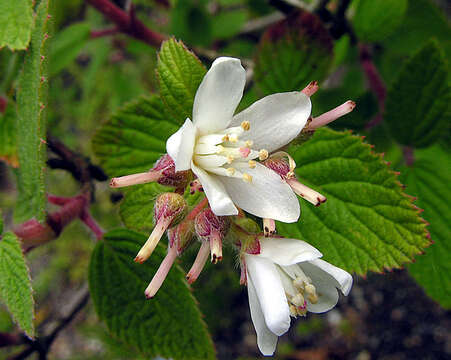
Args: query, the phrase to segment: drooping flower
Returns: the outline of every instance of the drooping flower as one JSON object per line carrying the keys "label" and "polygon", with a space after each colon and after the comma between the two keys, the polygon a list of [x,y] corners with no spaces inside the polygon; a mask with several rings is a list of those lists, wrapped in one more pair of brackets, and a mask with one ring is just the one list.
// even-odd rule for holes
{"label": "drooping flower", "polygon": [[294,222],[298,220],[300,213],[298,200],[288,184],[275,173],[255,160],[266,160],[269,154],[292,141],[302,130],[311,114],[311,104],[309,96],[300,91],[274,94],[267,96],[236,115],[234,113],[242,97],[245,83],[245,71],[238,59],[222,57],[215,60],[198,88],[194,101],[192,121],[187,119],[182,127],[167,140],[167,151],[174,161],[176,171],[192,170],[201,183],[213,212],[219,216],[238,215],[238,207],[256,216],[287,222]]}
{"label": "drooping flower", "polygon": [[244,254],[244,260],[242,264],[245,268],[251,317],[257,334],[257,344],[263,355],[272,355],[276,347],[278,337],[288,331],[292,317],[305,316],[308,311],[315,313],[322,313],[330,310],[336,305],[339,297],[337,289],[347,296],[353,284],[352,276],[345,271],[319,258],[323,255],[316,248],[301,240],[281,238],[259,238],[260,250],[258,254]]}

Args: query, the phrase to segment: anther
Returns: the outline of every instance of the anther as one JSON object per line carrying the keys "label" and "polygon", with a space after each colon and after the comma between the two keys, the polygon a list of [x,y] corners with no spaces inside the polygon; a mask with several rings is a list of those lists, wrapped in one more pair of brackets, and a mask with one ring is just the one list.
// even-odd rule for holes
{"label": "anther", "polygon": [[237,134],[230,134],[229,136],[228,134],[229,141],[232,143],[236,143],[238,141],[238,137]]}
{"label": "anther", "polygon": [[241,124],[241,126],[244,131],[248,131],[250,128],[250,122],[248,121],[243,121]]}
{"label": "anther", "polygon": [[235,169],[231,167],[226,169],[227,173],[229,176],[233,176],[235,173]]}
{"label": "anther", "polygon": [[234,161],[234,157],[232,155],[228,155],[227,158],[227,163],[230,164]]}
{"label": "anther", "polygon": [[300,307],[304,305],[304,298],[302,294],[299,293],[297,294],[291,298],[291,301],[295,306]]}
{"label": "anther", "polygon": [[225,135],[222,139],[223,142],[229,141],[229,135]]}
{"label": "anther", "polygon": [[249,160],[248,163],[249,167],[252,169],[254,169],[256,167],[257,163],[257,162],[253,160]]}
{"label": "anther", "polygon": [[246,147],[251,147],[253,145],[253,141],[251,140],[247,140],[245,143]]}
{"label": "anther", "polygon": [[264,149],[261,149],[259,152],[259,160],[261,160],[262,161],[267,159],[269,155],[268,151]]}
{"label": "anther", "polygon": [[248,183],[251,183],[252,181],[252,176],[246,173],[244,173],[243,176],[243,180]]}

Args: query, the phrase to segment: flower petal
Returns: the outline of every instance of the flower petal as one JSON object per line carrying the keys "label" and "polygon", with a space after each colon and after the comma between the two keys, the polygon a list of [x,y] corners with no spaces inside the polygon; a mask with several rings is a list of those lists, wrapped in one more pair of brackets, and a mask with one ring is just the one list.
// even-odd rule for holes
{"label": "flower petal", "polygon": [[175,166],[175,170],[178,171],[189,170],[191,166],[191,160],[193,155],[196,132],[196,129],[190,119],[186,119],[185,123],[182,126],[177,132],[170,136],[166,143],[166,150],[170,157],[174,160]]}
{"label": "flower petal", "polygon": [[244,210],[256,216],[263,218],[269,218],[288,223],[296,222],[300,215],[300,208],[298,199],[290,187],[282,180],[278,174],[259,163],[254,169],[249,168],[247,163],[233,162],[238,171],[251,175],[252,181],[248,183],[239,178],[227,177],[219,177],[225,188],[235,204]]}
{"label": "flower petal", "polygon": [[233,202],[227,193],[222,183],[218,180],[218,176],[210,174],[198,167],[191,161],[191,168],[194,173],[198,178],[204,190],[209,202],[209,204],[214,214],[218,216],[237,215],[238,211]]}
{"label": "flower petal", "polygon": [[266,258],[281,266],[286,266],[298,263],[317,259],[322,256],[321,252],[314,247],[304,241],[296,239],[280,238],[259,238],[261,251],[258,256]]}
{"label": "flower petal", "polygon": [[245,255],[246,266],[248,273],[248,277],[255,287],[256,292],[267,327],[276,335],[280,336],[286,332],[290,326],[290,312],[282,283],[276,267],[274,263],[267,259],[251,255]]}
{"label": "flower petal", "polygon": [[225,129],[230,123],[236,108],[241,100],[246,80],[245,71],[239,59],[224,57],[220,57],[214,61],[211,67],[203,79],[196,93],[193,108],[193,121],[195,125],[199,130],[201,134],[206,134]]}
{"label": "flower petal", "polygon": [[275,334],[270,331],[265,322],[264,317],[257,295],[255,288],[248,274],[248,285],[247,283],[249,304],[251,316],[252,321],[257,334],[257,343],[258,347],[262,354],[266,356],[270,356],[274,354],[276,347],[278,338]]}
{"label": "flower petal", "polygon": [[245,110],[234,116],[231,126],[238,126],[244,121],[250,121],[250,129],[240,136],[240,140],[253,140],[253,149],[265,149],[271,152],[277,150],[296,138],[305,125],[311,113],[312,104],[309,97],[301,92],[287,92],[274,94],[267,96],[253,104]]}
{"label": "flower petal", "polygon": [[330,275],[335,279],[337,283],[337,287],[341,290],[344,295],[347,296],[351,289],[353,284],[353,280],[352,275],[344,270],[329,263],[320,259],[310,260],[309,262],[322,270],[326,272]]}

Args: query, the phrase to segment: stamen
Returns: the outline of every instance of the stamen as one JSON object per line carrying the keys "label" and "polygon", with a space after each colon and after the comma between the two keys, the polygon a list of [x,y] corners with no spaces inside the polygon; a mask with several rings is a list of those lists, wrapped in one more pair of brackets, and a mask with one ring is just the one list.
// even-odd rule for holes
{"label": "stamen", "polygon": [[245,182],[250,183],[252,182],[252,176],[246,173],[243,173],[243,177],[242,178]]}
{"label": "stamen", "polygon": [[236,159],[231,155],[228,155],[227,158],[227,163],[230,164]]}
{"label": "stamen", "polygon": [[235,174],[236,170],[233,168],[231,167],[226,169],[227,173],[229,176],[233,176]]}
{"label": "stamen", "polygon": [[322,126],[324,126],[333,121],[351,112],[357,104],[353,101],[348,100],[348,101],[332,110],[321,115],[313,119],[308,125],[308,129],[316,129]]}
{"label": "stamen", "polygon": [[222,139],[223,142],[225,142],[229,141],[229,136],[227,133]]}
{"label": "stamen", "polygon": [[206,262],[210,253],[210,245],[208,241],[202,241],[202,244],[199,250],[195,260],[193,264],[186,277],[187,280],[189,284],[191,284],[196,281],[202,270],[205,265]]}
{"label": "stamen", "polygon": [[274,219],[264,218],[263,220],[264,236],[267,237],[271,236],[271,235],[275,234],[276,230],[276,227]]}
{"label": "stamen", "polygon": [[317,303],[318,301],[318,295],[317,295],[315,286],[311,284],[306,284],[305,286],[305,290],[308,295],[308,300],[313,304]]}
{"label": "stamen", "polygon": [[248,163],[249,167],[252,169],[254,169],[256,167],[257,163],[257,162],[253,160],[249,160]]}
{"label": "stamen", "polygon": [[297,309],[294,305],[290,304],[289,303],[289,307],[290,315],[294,317],[297,317],[298,314]]}
{"label": "stamen", "polygon": [[172,266],[177,256],[177,249],[174,245],[174,247],[169,248],[167,255],[161,263],[158,269],[145,291],[145,295],[147,299],[153,298],[161,286],[168,274],[168,273]]}
{"label": "stamen", "polygon": [[269,155],[269,152],[267,150],[263,149],[262,148],[259,152],[259,160],[263,161],[267,159]]}
{"label": "stamen", "polygon": [[253,145],[253,141],[251,140],[247,140],[245,143],[246,147],[251,147]]}
{"label": "stamen", "polygon": [[142,263],[146,261],[151,255],[155,249],[163,234],[171,223],[173,219],[172,217],[167,217],[158,222],[155,226],[147,241],[142,247],[138,253],[134,260],[135,262]]}
{"label": "stamen", "polygon": [[298,293],[296,295],[291,298],[291,302],[296,306],[303,306],[305,300],[302,294]]}
{"label": "stamen", "polygon": [[300,183],[297,179],[293,178],[291,179],[287,179],[287,182],[296,194],[313,204],[313,205],[318,206],[325,202],[326,202],[327,198],[321,194],[301,183]]}
{"label": "stamen", "polygon": [[250,122],[248,121],[243,121],[241,124],[241,126],[244,131],[248,131],[250,128]]}

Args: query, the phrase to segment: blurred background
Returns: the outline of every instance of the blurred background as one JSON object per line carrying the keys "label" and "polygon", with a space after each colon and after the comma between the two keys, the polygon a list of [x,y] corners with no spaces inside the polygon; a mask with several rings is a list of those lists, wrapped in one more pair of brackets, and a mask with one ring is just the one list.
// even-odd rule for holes
{"label": "blurred background", "polygon": [[[373,90],[362,65],[368,50],[383,82],[389,84],[398,73],[401,64],[432,38],[436,40],[448,61],[451,53],[451,3],[446,0],[409,0],[402,14],[392,13],[389,21],[381,21],[388,15],[382,11],[369,17],[359,11],[359,1],[328,0],[287,0],[283,1],[247,0],[114,0],[115,4],[128,12],[132,5],[137,18],[154,31],[181,39],[208,66],[218,55],[240,57],[250,76],[241,108],[274,91],[270,82],[262,81],[276,64],[266,54],[276,52],[297,70],[292,82],[280,85],[284,90],[301,89],[312,80],[319,80],[321,89],[314,97],[314,116],[351,99],[357,101],[357,109],[349,116],[332,124],[335,129],[351,129],[365,136],[394,166],[401,161],[402,150],[393,144],[383,126],[367,126],[370,121],[377,122],[381,94]],[[90,141],[97,130],[119,107],[141,95],[158,91],[155,69],[158,49],[115,30],[113,24],[85,0],[52,0],[51,7],[53,30],[51,45],[49,88],[49,132],[68,146],[97,163]],[[280,338],[275,359],[355,359],[359,360],[451,359],[451,314],[428,296],[406,270],[381,274],[370,273],[366,278],[355,277],[355,285],[349,296],[341,298],[337,307],[325,314],[310,314],[295,321],[288,334]],[[39,329],[51,328],[85,295],[90,254],[95,245],[90,234],[80,222],[69,225],[57,240],[33,250],[28,257],[31,268]],[[246,288],[239,286],[239,272],[231,251],[226,249],[224,261],[213,269],[210,265],[193,287],[216,347],[219,359],[255,359],[261,357],[256,346],[256,338],[249,312]],[[92,303],[88,304],[56,338],[48,359],[141,359],[136,351],[112,338],[95,313]],[[121,199],[121,193],[109,189],[107,181],[96,183],[96,200],[92,207],[93,215],[105,230],[121,225],[117,204]],[[0,204],[6,223],[11,223],[16,196],[14,173],[5,163],[0,162]],[[47,172],[49,187],[54,194],[72,196],[80,186],[66,170],[52,170]],[[5,69],[18,66],[21,54],[3,48],[0,52],[0,77],[3,91],[9,87]],[[0,306],[0,332],[12,332],[15,328],[6,309]],[[284,47],[271,47],[279,34],[290,34],[292,42]],[[196,255],[193,250],[183,258],[181,266],[187,270]],[[0,359],[8,359],[17,350],[3,347],[0,351]],[[448,150],[449,134],[445,132],[440,144]],[[257,86],[253,79],[260,79]]]}

